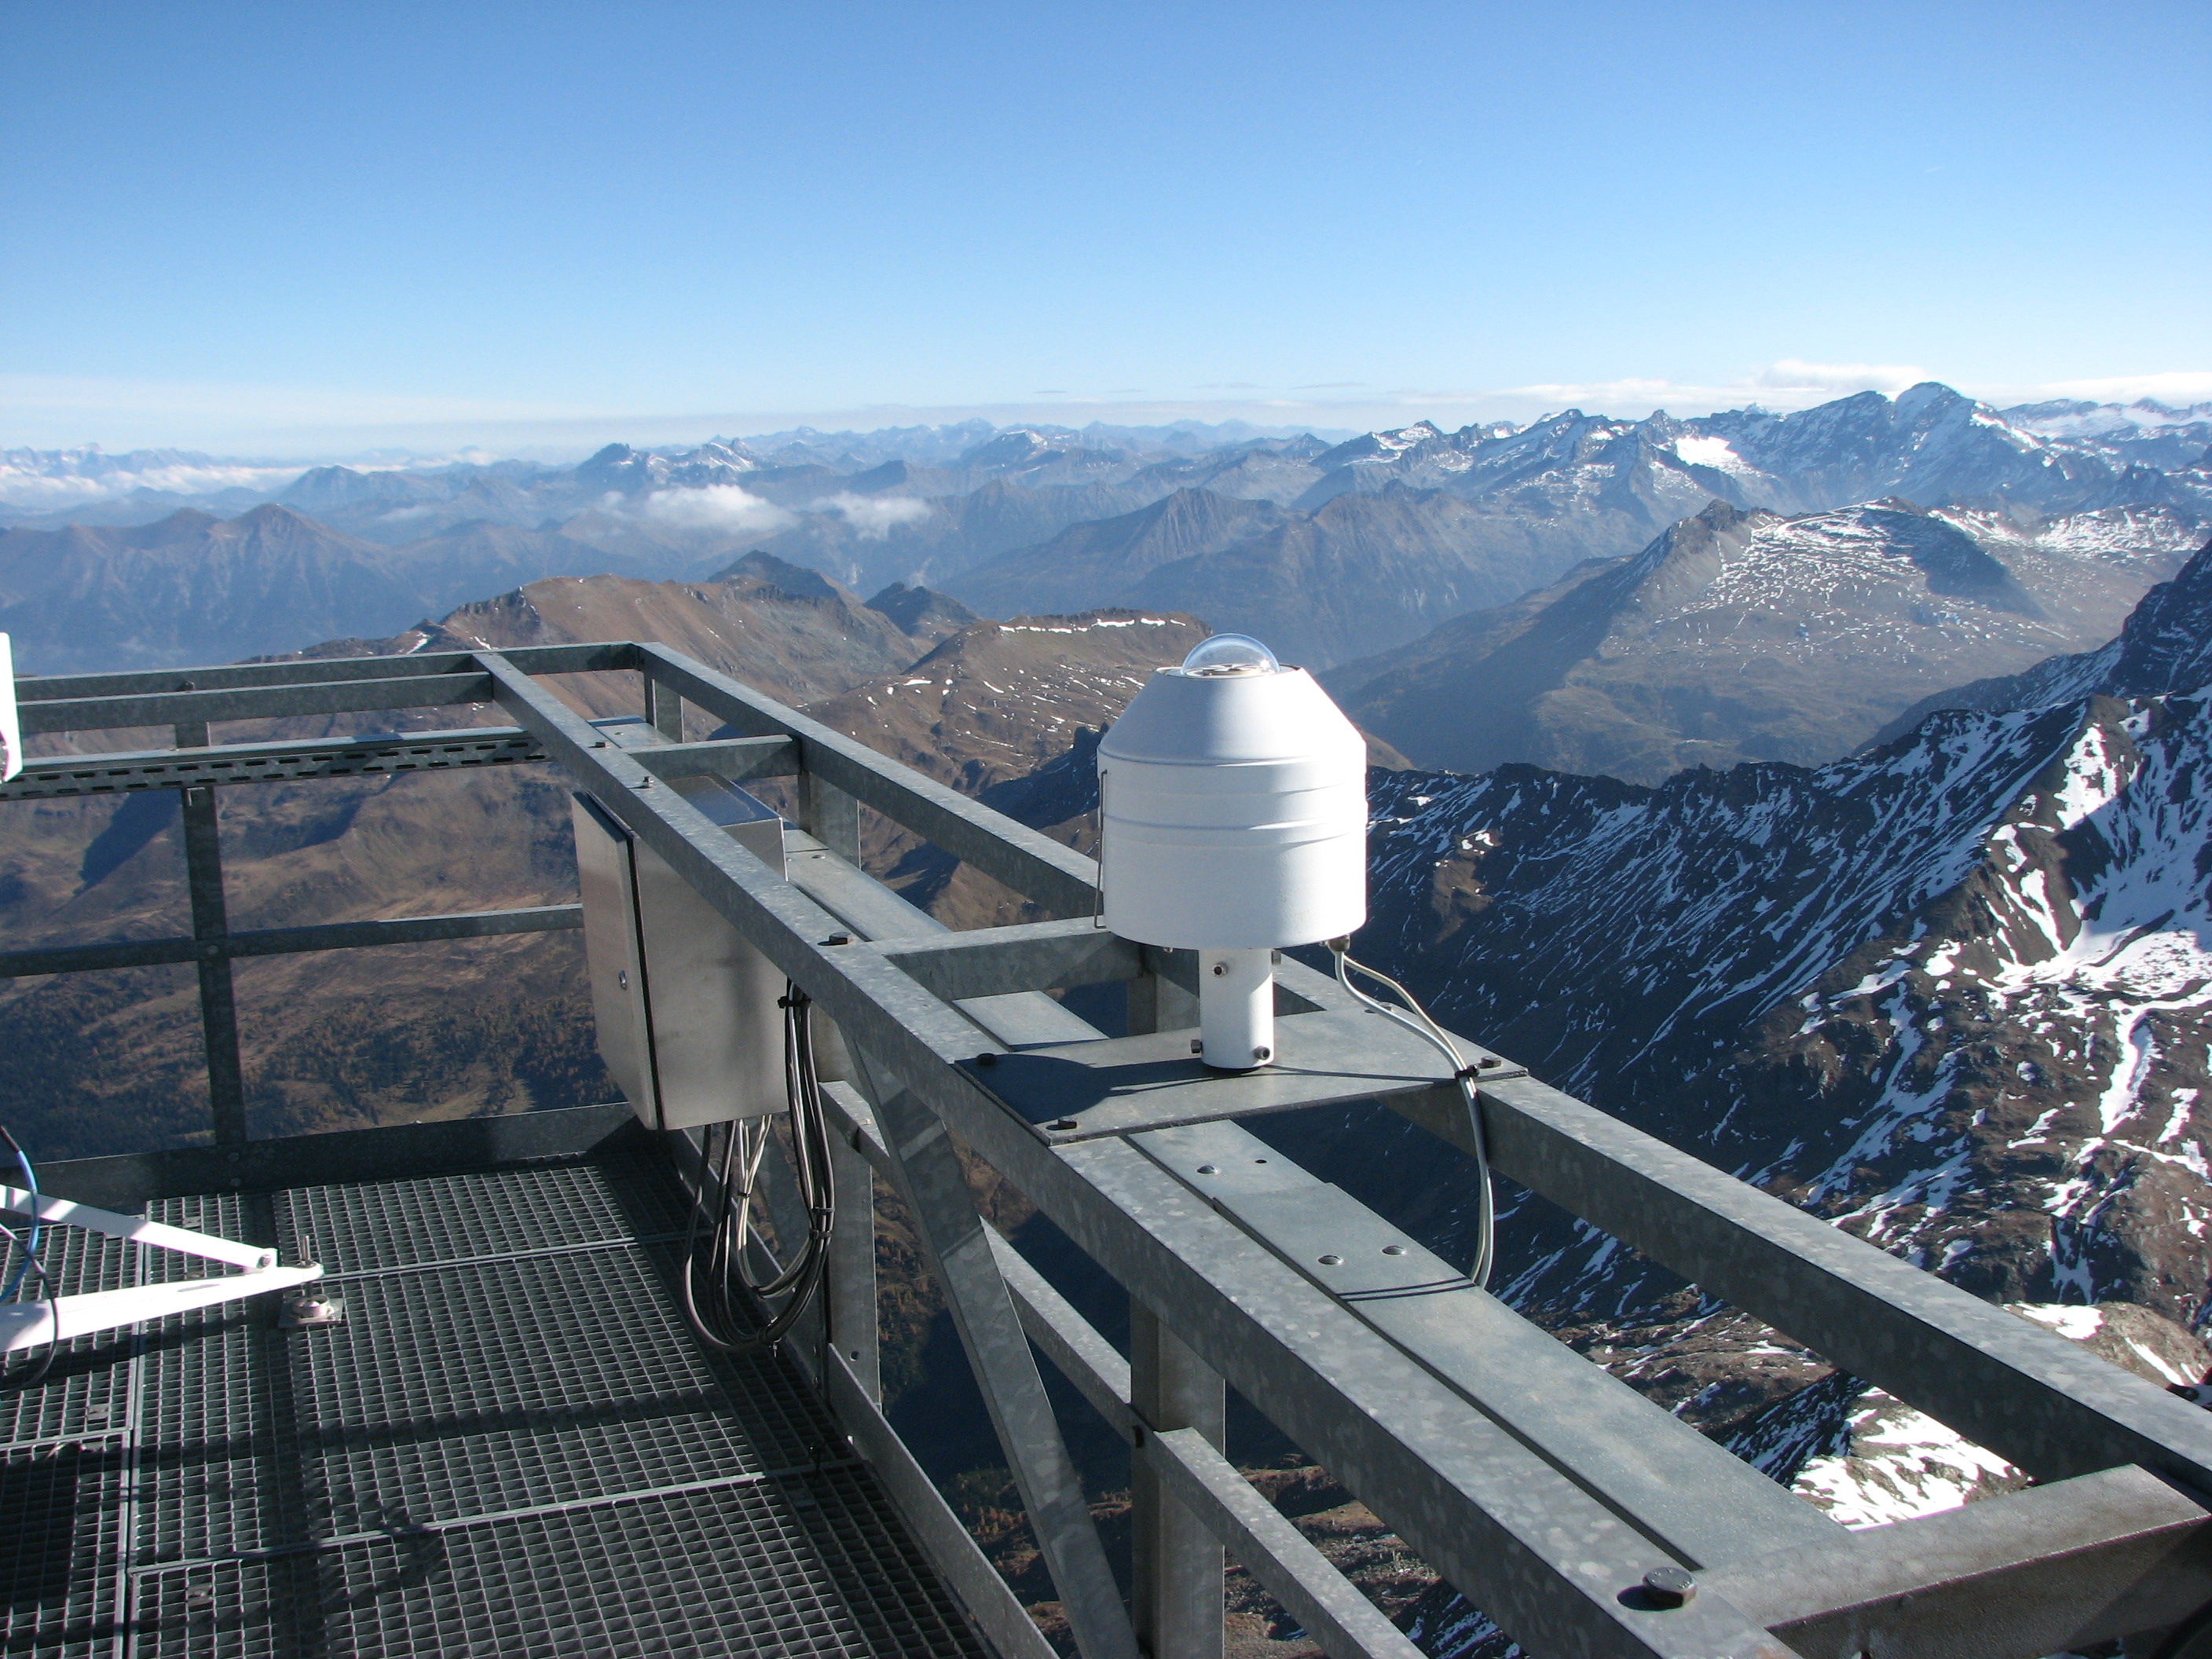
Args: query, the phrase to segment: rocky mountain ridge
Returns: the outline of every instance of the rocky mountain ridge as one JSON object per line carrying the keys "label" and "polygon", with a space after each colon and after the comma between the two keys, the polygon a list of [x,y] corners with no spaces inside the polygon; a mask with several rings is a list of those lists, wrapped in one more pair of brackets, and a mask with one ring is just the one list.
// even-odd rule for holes
{"label": "rocky mountain ridge", "polygon": [[2147,588],[2179,568],[2203,534],[2200,521],[2166,508],[2108,509],[2055,519],[1985,509],[1922,509],[1895,499],[1790,517],[1717,502],[1670,526],[1633,557],[1581,563],[1555,583],[1503,605],[1454,617],[1413,642],[1342,667],[1328,678],[1354,717],[1422,763],[1472,772],[1519,762],[1654,784],[1686,766],[1778,759],[1814,765],[1862,745],[1920,693],[1973,678],[1984,663],[2026,663],[2109,637]]}

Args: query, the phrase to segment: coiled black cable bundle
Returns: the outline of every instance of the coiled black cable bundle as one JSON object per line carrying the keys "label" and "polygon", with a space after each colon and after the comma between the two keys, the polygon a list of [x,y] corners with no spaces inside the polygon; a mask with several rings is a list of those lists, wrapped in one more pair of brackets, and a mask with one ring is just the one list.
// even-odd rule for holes
{"label": "coiled black cable bundle", "polygon": [[773,1134],[773,1115],[764,1115],[709,1126],[703,1139],[701,1182],[688,1226],[682,1290],[686,1317],[701,1339],[722,1352],[752,1352],[771,1347],[790,1332],[819,1291],[835,1218],[835,1189],[828,1126],[813,1048],[810,1000],[795,984],[789,983],[782,999],[785,1067],[792,1165],[807,1225],[803,1241],[782,1240],[788,1259],[764,1281],[752,1278],[748,1252],[761,1243],[752,1213],[763,1159]]}
{"label": "coiled black cable bundle", "polygon": [[[12,1302],[27,1276],[34,1273],[46,1288],[46,1299],[52,1304],[58,1300],[58,1291],[51,1275],[38,1255],[43,1230],[34,1208],[27,1228],[23,1235],[0,1223],[0,1235],[21,1254],[21,1261],[0,1291],[0,1303]],[[27,1389],[41,1384],[52,1365],[59,1344],[48,1343],[45,1353],[20,1376],[0,1376],[0,1394]],[[32,1202],[35,1206],[39,1195],[35,1171],[30,1159],[4,1125],[0,1125],[0,1143],[21,1168]]]}

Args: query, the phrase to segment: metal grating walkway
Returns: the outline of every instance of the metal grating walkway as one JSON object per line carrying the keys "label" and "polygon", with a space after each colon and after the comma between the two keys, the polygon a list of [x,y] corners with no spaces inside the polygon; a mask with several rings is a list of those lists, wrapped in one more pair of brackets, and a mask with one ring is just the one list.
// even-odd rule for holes
{"label": "metal grating walkway", "polygon": [[[693,1340],[670,1293],[678,1198],[652,1154],[633,1147],[472,1174],[161,1202],[149,1213],[183,1226],[276,1243],[284,1260],[320,1259],[347,1308],[343,1324],[295,1332],[278,1328],[274,1297],[175,1316],[146,1330],[70,1344],[40,1389],[0,1397],[0,1578],[9,1592],[0,1650],[8,1659],[325,1659],[413,1656],[975,1656],[984,1652],[876,1481],[787,1362],[714,1356]],[[128,1273],[194,1277],[210,1264],[92,1240],[57,1261],[64,1291],[122,1284]]]}

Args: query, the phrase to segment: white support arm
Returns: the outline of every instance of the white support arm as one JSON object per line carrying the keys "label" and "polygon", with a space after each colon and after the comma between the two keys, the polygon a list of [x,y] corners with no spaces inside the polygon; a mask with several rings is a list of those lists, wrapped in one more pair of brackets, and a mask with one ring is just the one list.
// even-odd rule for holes
{"label": "white support arm", "polygon": [[0,1184],[0,1210],[23,1215],[34,1215],[42,1223],[70,1225],[257,1271],[275,1267],[276,1253],[266,1248],[225,1239],[42,1194],[34,1199],[27,1190]]}
{"label": "white support arm", "polygon": [[319,1264],[300,1267],[274,1267],[240,1274],[66,1296],[54,1299],[0,1305],[0,1352],[37,1346],[289,1287],[320,1278],[323,1271]]}
{"label": "white support arm", "polygon": [[0,1305],[0,1352],[38,1346],[295,1285],[321,1278],[321,1266],[280,1267],[271,1249],[0,1185],[0,1211],[37,1218],[43,1224],[68,1225],[247,1269],[244,1273],[100,1291]]}

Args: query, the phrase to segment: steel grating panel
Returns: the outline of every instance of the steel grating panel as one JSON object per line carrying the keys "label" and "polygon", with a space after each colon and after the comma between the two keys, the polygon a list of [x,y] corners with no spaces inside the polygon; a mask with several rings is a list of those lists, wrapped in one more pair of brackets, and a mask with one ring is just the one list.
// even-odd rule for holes
{"label": "steel grating panel", "polygon": [[[62,1346],[40,1387],[0,1393],[0,1444],[16,1444],[120,1431],[125,1415],[131,1344],[126,1333],[80,1336]],[[131,1245],[75,1228],[51,1229],[38,1254],[60,1294],[69,1294],[118,1288],[131,1282]],[[13,1246],[8,1246],[0,1271],[0,1285],[12,1276],[20,1256]],[[6,1361],[9,1375],[27,1375],[32,1362],[19,1354]],[[34,1277],[27,1281],[26,1296],[38,1282]]]}
{"label": "steel grating panel", "polygon": [[400,1656],[588,1656],[626,1659],[668,1655],[980,1656],[980,1650],[941,1591],[896,1540],[872,1486],[849,1492],[827,1475],[793,1482],[760,1482],[517,1517],[271,1559],[185,1567],[140,1575],[133,1625],[143,1659],[256,1659],[307,1653],[334,1659],[400,1659]]}
{"label": "steel grating panel", "polygon": [[680,1230],[684,1221],[676,1194],[641,1148],[524,1168],[355,1185],[299,1188],[276,1196],[284,1259],[319,1259],[332,1274],[612,1241]]}
{"label": "steel grating panel", "polygon": [[[649,1151],[416,1180],[161,1201],[149,1212],[172,1224],[276,1243],[289,1260],[301,1237],[349,1267],[343,1324],[285,1331],[273,1296],[169,1316],[142,1336],[136,1409],[106,1439],[16,1449],[0,1523],[0,1560],[18,1588],[6,1630],[8,1655],[408,1656],[520,1654],[976,1656],[983,1650],[868,1471],[787,1362],[707,1354],[685,1329],[672,1292],[674,1189]],[[147,1278],[193,1277],[215,1265],[149,1249]],[[118,1647],[118,1585],[135,1583],[127,1643]]]}
{"label": "steel grating panel", "polygon": [[201,1341],[149,1356],[153,1418],[148,1428],[151,1559],[170,1560],[755,1473],[847,1455],[831,1425],[779,1364],[711,1366],[676,1320],[657,1264],[634,1245],[344,1281],[344,1323],[291,1333],[212,1317]]}
{"label": "steel grating panel", "polygon": [[15,1448],[0,1454],[0,1582],[6,1590],[6,1615],[0,1622],[0,1651],[13,1659],[71,1659],[103,1650],[115,1633],[118,1573],[125,1517],[127,1447],[118,1434],[29,1448]]}

